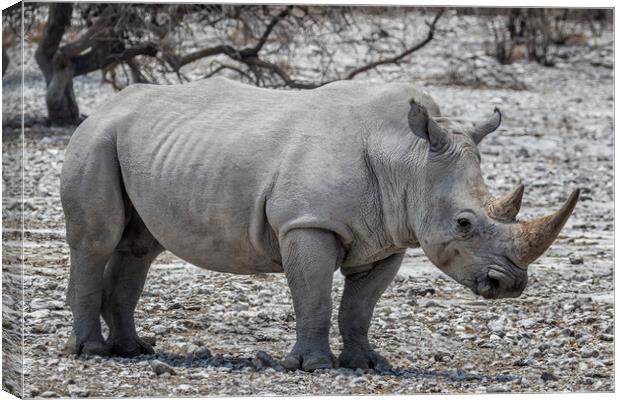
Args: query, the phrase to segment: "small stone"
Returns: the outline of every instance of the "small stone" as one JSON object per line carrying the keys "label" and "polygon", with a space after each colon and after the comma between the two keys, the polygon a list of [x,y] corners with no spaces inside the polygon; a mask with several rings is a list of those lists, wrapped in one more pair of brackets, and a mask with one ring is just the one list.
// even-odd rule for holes
{"label": "small stone", "polygon": [[613,342],[614,338],[614,336],[613,335],[602,333],[599,337],[599,339],[604,341]]}
{"label": "small stone", "polygon": [[599,354],[599,352],[595,349],[591,347],[583,347],[581,351],[581,357],[584,358],[590,358],[597,357]]}
{"label": "small stone", "polygon": [[530,364],[531,362],[531,360],[524,358],[522,358],[517,360],[512,364],[515,366],[526,366]]}
{"label": "small stone", "polygon": [[355,385],[357,385],[367,383],[367,379],[365,377],[361,376],[353,379],[352,383]]}
{"label": "small stone", "polygon": [[158,376],[167,373],[171,375],[176,375],[176,373],[173,368],[169,365],[161,361],[157,360],[153,360],[149,363],[152,369]]}
{"label": "small stone", "polygon": [[152,346],[156,346],[156,337],[154,336],[150,336],[150,335],[148,336],[142,336],[140,337],[143,341]]}
{"label": "small stone", "polygon": [[572,255],[570,256],[569,257],[569,262],[573,265],[579,265],[584,263],[584,261],[582,257],[580,256]]}
{"label": "small stone", "polygon": [[276,369],[278,363],[267,353],[263,351],[258,351],[255,357],[252,361],[253,364],[257,370],[262,370],[266,368],[271,368]]}
{"label": "small stone", "polygon": [[487,388],[487,392],[490,393],[503,393],[510,392],[510,387],[507,385],[497,384],[493,384],[495,385],[491,385]]}
{"label": "small stone", "polygon": [[36,334],[41,334],[52,333],[52,328],[47,324],[42,323],[34,325],[31,329],[31,333]]}
{"label": "small stone", "polygon": [[546,382],[549,381],[558,381],[558,377],[556,377],[553,373],[547,372],[543,372],[541,375],[541,379]]}
{"label": "small stone", "polygon": [[51,391],[46,391],[42,393],[41,392],[40,397],[48,398],[55,397],[60,397],[55,392]]}
{"label": "small stone", "polygon": [[155,325],[150,328],[150,330],[151,332],[162,335],[168,332],[168,328],[162,325]]}
{"label": "small stone", "polygon": [[77,397],[81,398],[84,397],[88,397],[90,396],[90,392],[86,389],[76,387],[76,385],[68,385],[67,389],[68,393],[71,397]]}
{"label": "small stone", "polygon": [[195,351],[194,352],[194,357],[201,359],[209,359],[213,357],[211,352],[210,351],[206,346]]}
{"label": "small stone", "polygon": [[527,318],[529,319],[525,319],[518,322],[518,326],[522,328],[528,329],[533,327],[535,325],[536,321],[534,318]]}

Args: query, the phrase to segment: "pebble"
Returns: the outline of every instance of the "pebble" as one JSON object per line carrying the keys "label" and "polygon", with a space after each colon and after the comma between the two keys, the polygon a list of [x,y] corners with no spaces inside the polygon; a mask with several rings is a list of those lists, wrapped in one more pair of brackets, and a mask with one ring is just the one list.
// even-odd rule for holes
{"label": "pebble", "polygon": [[488,386],[486,391],[489,393],[506,393],[511,391],[511,389],[509,385],[501,384],[494,384],[489,386]]}
{"label": "pebble", "polygon": [[152,360],[149,364],[154,372],[159,376],[160,375],[167,373],[170,375],[174,375],[176,374],[174,368],[169,365],[161,361],[157,360]]}
{"label": "pebble", "polygon": [[572,256],[569,256],[569,260],[570,264],[575,265],[579,265],[584,263],[584,261],[583,257],[574,255],[570,255]]}
{"label": "pebble", "polygon": [[591,347],[584,347],[583,349],[582,347],[581,354],[580,352],[582,358],[587,358],[598,357],[599,353],[599,351]]}
{"label": "pebble", "polygon": [[195,351],[194,354],[195,357],[201,359],[209,359],[213,357],[211,352],[206,346]]}
{"label": "pebble", "polygon": [[162,325],[156,325],[150,327],[150,331],[160,335],[166,334],[169,330],[170,329]]}
{"label": "pebble", "polygon": [[252,361],[253,364],[257,370],[261,370],[267,368],[272,368],[276,370],[284,367],[277,362],[267,353],[263,351],[259,351],[256,355]]}
{"label": "pebble", "polygon": [[541,379],[546,382],[549,381],[558,381],[558,377],[553,374],[554,373],[548,372],[543,372],[541,375]]}

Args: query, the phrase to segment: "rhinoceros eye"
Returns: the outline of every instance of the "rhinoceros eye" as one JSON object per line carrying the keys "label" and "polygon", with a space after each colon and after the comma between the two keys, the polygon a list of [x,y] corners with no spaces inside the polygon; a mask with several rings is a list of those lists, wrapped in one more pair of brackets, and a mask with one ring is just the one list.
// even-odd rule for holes
{"label": "rhinoceros eye", "polygon": [[459,228],[460,231],[464,232],[468,232],[470,231],[472,227],[472,223],[469,219],[464,217],[461,217],[457,219],[457,224]]}

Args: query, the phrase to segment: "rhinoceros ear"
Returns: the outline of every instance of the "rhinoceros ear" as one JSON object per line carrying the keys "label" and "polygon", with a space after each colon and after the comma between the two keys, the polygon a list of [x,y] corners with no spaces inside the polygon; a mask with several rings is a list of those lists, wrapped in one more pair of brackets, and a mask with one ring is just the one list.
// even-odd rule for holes
{"label": "rhinoceros ear", "polygon": [[411,107],[408,116],[409,127],[414,134],[430,143],[430,149],[433,151],[438,151],[444,147],[448,140],[447,134],[433,119],[429,117],[428,113],[425,107],[417,102],[412,97],[409,101]]}

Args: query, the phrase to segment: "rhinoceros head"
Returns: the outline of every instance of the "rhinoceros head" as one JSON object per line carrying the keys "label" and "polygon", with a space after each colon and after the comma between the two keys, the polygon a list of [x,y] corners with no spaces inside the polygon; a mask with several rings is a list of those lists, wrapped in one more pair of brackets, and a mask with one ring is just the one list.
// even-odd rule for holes
{"label": "rhinoceros head", "polygon": [[574,191],[564,205],[554,214],[527,222],[517,222],[516,217],[521,204],[524,186],[520,185],[504,197],[495,198],[490,195],[483,181],[480,165],[480,157],[477,146],[486,135],[498,128],[501,121],[501,112],[496,108],[493,116],[471,129],[465,129],[444,118],[431,118],[424,107],[412,100],[409,115],[409,126],[413,133],[428,142],[427,157],[421,182],[419,198],[423,198],[422,205],[417,207],[412,218],[417,238],[426,255],[438,267],[454,279],[468,287],[475,293],[487,298],[518,297],[527,284],[527,267],[546,251],[557,236],[572,212],[578,199],[579,191]]}

